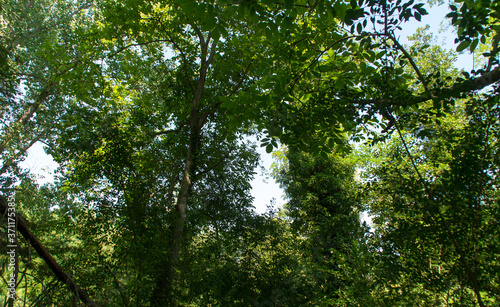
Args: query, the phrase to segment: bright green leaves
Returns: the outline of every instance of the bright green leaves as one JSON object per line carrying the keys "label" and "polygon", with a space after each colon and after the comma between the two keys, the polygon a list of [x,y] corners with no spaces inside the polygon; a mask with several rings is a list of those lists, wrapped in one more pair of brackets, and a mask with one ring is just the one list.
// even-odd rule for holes
{"label": "bright green leaves", "polygon": [[[434,116],[428,121],[419,125],[411,124],[401,138],[397,136],[372,148],[368,155],[375,158],[365,171],[373,175],[364,178],[371,183],[367,186],[372,193],[370,206],[374,215],[375,243],[393,247],[398,256],[391,265],[398,263],[402,266],[396,283],[402,287],[415,287],[419,283],[431,292],[422,293],[424,298],[412,298],[417,301],[428,300],[444,292],[461,287],[462,280],[468,280],[465,291],[470,302],[479,300],[478,292],[483,297],[491,297],[492,293],[483,286],[490,282],[489,264],[479,254],[485,252],[484,257],[492,252],[478,247],[487,245],[486,241],[493,240],[494,233],[482,221],[490,219],[489,215],[498,208],[498,200],[486,190],[495,189],[491,170],[497,168],[490,158],[492,146],[496,147],[496,133],[484,133],[489,129],[497,130],[498,120],[491,121],[496,112],[477,119],[478,113],[486,113],[469,106],[470,102],[456,106],[453,111],[441,117]],[[429,130],[425,136],[419,133],[425,129]],[[460,297],[465,294],[458,291],[454,295]],[[444,289],[440,286],[445,281],[448,286]],[[394,280],[394,276],[387,276],[388,280]],[[379,257],[389,257],[390,253]],[[454,270],[459,265],[462,270]],[[437,246],[441,252],[436,254]],[[408,242],[420,242],[415,245]],[[438,264],[433,261],[440,258]]]}
{"label": "bright green leaves", "polygon": [[[184,8],[186,13],[190,12],[194,13],[192,18],[197,21],[200,25],[201,31],[210,31],[215,30],[218,24],[217,13],[217,7],[210,3],[199,2],[195,2],[196,5],[193,10],[192,8]],[[214,35],[214,38],[218,38],[220,36],[220,32],[218,29],[216,35]],[[185,1],[180,1],[181,5]]]}
{"label": "bright green leaves", "polygon": [[[36,2],[30,1],[1,1],[1,58],[5,61],[1,67],[0,102],[0,116],[2,120],[0,127],[0,150],[3,172],[25,155],[27,149],[38,140],[44,141],[54,136],[54,128],[61,115],[67,111],[68,100],[76,94],[72,87],[79,82],[74,79],[85,79],[94,66],[87,62],[85,42],[80,41],[81,34],[89,28],[89,4],[82,1],[41,0]],[[94,93],[92,88],[86,88],[87,94]],[[92,52],[99,53],[98,49]]]}

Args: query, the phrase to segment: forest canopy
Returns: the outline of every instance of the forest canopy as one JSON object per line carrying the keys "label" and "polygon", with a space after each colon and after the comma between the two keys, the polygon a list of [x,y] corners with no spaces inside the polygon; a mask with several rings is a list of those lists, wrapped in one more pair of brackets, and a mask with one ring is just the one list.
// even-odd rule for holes
{"label": "forest canopy", "polygon": [[[295,306],[491,306],[500,305],[500,193],[499,188],[500,146],[500,2],[489,0],[460,0],[443,3],[396,0],[245,0],[241,1],[213,0],[0,0],[0,232],[1,300],[5,306]],[[272,174],[285,192],[286,204],[259,214],[254,211],[251,184],[259,164],[258,146],[275,156]],[[432,4],[448,11],[446,17],[455,34],[455,50],[444,49],[424,24],[403,44],[398,34],[409,21],[420,21]],[[34,174],[20,166],[30,148],[40,143],[59,166],[55,180],[41,184]],[[453,65],[461,52],[474,55],[474,70],[464,72]]]}

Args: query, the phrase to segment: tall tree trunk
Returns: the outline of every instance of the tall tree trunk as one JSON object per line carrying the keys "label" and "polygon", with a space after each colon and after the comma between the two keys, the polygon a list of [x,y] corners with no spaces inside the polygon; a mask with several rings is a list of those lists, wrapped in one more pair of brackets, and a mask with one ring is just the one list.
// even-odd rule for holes
{"label": "tall tree trunk", "polygon": [[192,176],[195,166],[191,153],[191,145],[187,154],[184,171],[182,179],[175,209],[172,233],[167,263],[166,267],[161,270],[157,282],[153,295],[152,302],[153,306],[171,306],[175,305],[175,300],[172,295],[172,289],[175,276],[175,269],[179,256],[184,230],[186,215],[187,205],[192,184]]}
{"label": "tall tree trunk", "polygon": [[193,93],[190,110],[190,137],[188,149],[186,155],[184,169],[176,204],[173,222],[173,226],[171,239],[166,267],[160,270],[156,285],[151,302],[153,306],[176,306],[176,301],[173,295],[173,290],[176,268],[183,241],[187,207],[196,169],[196,159],[200,143],[202,129],[205,123],[204,117],[200,112],[200,108],[206,81],[208,69],[214,57],[217,45],[217,40],[213,40],[209,51],[210,34],[206,40],[200,30],[195,27],[200,41],[201,55],[200,76],[197,83],[197,86]]}

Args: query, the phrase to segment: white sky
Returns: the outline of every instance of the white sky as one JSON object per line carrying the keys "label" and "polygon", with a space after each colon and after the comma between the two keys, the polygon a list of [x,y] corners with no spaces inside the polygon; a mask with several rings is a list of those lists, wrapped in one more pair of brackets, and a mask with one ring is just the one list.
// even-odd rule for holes
{"label": "white sky", "polygon": [[30,170],[31,174],[38,176],[38,182],[41,184],[47,182],[53,182],[54,176],[54,171],[57,169],[58,165],[52,158],[52,157],[46,154],[43,149],[44,145],[40,142],[36,142],[28,151],[28,156],[24,161],[20,163],[21,167],[25,168]]}
{"label": "white sky", "polygon": [[260,144],[257,143],[258,148],[257,150],[261,157],[261,163],[266,171],[263,175],[259,168],[257,174],[255,178],[252,182],[252,195],[254,198],[254,204],[257,212],[262,213],[266,211],[267,207],[271,202],[274,198],[274,204],[279,207],[284,204],[284,195],[283,191],[275,181],[270,175],[271,170],[271,166],[273,159],[271,154],[267,154],[264,147],[260,147]]}

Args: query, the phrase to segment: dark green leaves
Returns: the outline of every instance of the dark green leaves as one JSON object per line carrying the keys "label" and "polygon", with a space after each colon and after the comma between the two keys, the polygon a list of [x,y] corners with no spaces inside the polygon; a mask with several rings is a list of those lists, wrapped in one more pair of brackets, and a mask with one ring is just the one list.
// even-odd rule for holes
{"label": "dark green leaves", "polygon": [[458,53],[459,52],[460,52],[464,50],[471,45],[471,41],[469,40],[465,40],[467,41],[462,41],[457,47],[456,49]]}
{"label": "dark green leaves", "polygon": [[266,147],[266,151],[267,153],[271,153],[272,152],[274,148],[278,148],[278,144],[276,138],[277,137],[274,137],[268,136],[260,140],[261,144],[260,146],[262,147]]}

